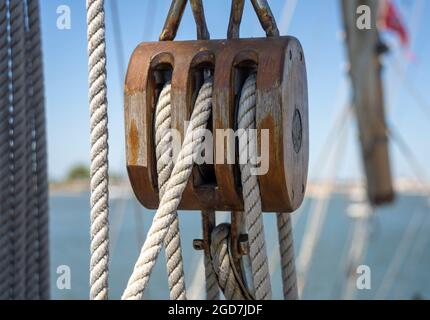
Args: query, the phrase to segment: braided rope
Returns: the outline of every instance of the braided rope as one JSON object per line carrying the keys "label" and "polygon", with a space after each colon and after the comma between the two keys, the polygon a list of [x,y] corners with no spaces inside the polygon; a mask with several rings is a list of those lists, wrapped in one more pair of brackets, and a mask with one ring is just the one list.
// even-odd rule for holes
{"label": "braided rope", "polygon": [[[161,92],[156,107],[155,126],[156,130],[155,135],[159,195],[160,199],[164,196],[169,179],[173,169],[173,162],[172,155],[173,153],[171,127],[171,84],[167,83]],[[181,244],[179,232],[179,220],[177,212],[172,212],[173,219],[164,241],[166,258],[167,262],[168,280],[170,291],[170,296],[171,300],[186,300],[185,280]]]}
{"label": "braided rope", "polygon": [[[209,300],[220,300],[220,289],[218,284],[217,275],[212,264],[211,253],[210,247],[205,247],[203,256],[204,260],[205,283],[206,299]],[[202,226],[204,235],[203,238],[210,243],[212,236],[211,234],[213,230],[212,229],[216,222],[214,210],[202,210],[201,214],[202,220]]]}
{"label": "braided rope", "polygon": [[204,259],[205,279],[206,299],[209,300],[219,300],[219,288],[217,276],[214,269],[212,262],[211,257],[206,254],[204,254]]}
{"label": "braided rope", "polygon": [[291,217],[289,213],[277,213],[277,224],[278,230],[279,242],[281,261],[281,265],[283,285],[283,294],[285,300],[298,300],[298,293],[297,280],[294,257],[294,248],[293,233],[292,228]]}
{"label": "braided rope", "polygon": [[[242,187],[246,225],[249,236],[251,268],[253,276],[253,283],[255,291],[256,300],[271,299],[271,290],[270,279],[264,235],[264,230],[262,218],[262,210],[259,186],[257,177],[251,174],[251,165],[248,161],[246,164],[240,164]],[[251,129],[256,129],[256,74],[251,74],[246,80],[241,93],[238,114],[238,125],[239,129],[246,129],[239,132],[239,156],[242,160],[244,154],[248,157],[248,150],[252,150],[256,143],[256,135],[248,134]]]}
{"label": "braided rope", "polygon": [[205,129],[211,113],[212,105],[212,78],[205,81],[199,92],[189,124],[187,128],[183,144],[166,187],[166,191],[160,201],[160,204],[154,218],[147,237],[126,288],[121,299],[141,299],[148,282],[150,275],[162,246],[162,244],[175,217],[174,215],[180,202],[183,191],[191,174],[195,157],[200,152],[202,145],[204,132],[200,129]]}
{"label": "braided rope", "polygon": [[9,92],[9,63],[10,59],[8,51],[9,46],[7,29],[9,22],[7,17],[8,9],[6,1],[1,1],[0,4],[0,91],[0,185],[0,262],[0,300],[5,300],[10,298],[10,281],[11,249],[8,233],[11,227],[11,219],[9,215],[8,203],[7,199],[9,176],[9,121],[9,100],[8,96]]}
{"label": "braided rope", "polygon": [[217,281],[227,300],[245,300],[245,297],[242,292],[235,276],[230,260],[228,245],[230,229],[230,225],[224,223],[216,226],[212,232],[211,250],[212,264],[217,277]]}
{"label": "braided rope", "polygon": [[27,157],[26,150],[26,89],[25,70],[26,66],[25,57],[24,3],[22,0],[10,0],[10,21],[12,65],[13,106],[10,136],[12,142],[11,147],[12,163],[10,167],[10,179],[11,185],[9,197],[10,205],[10,211],[12,223],[10,238],[13,256],[11,272],[12,282],[12,297],[15,299],[25,299],[25,265],[26,243],[25,239],[26,229],[26,207],[27,203],[26,196],[26,172],[27,174],[26,161]]}
{"label": "braided rope", "polygon": [[104,15],[104,0],[87,0],[87,8],[89,71],[89,81],[90,85],[89,94],[91,121],[91,251],[90,274],[90,299],[99,300],[108,298],[108,264],[109,260],[108,217],[108,129],[106,77],[106,53]]}
{"label": "braided rope", "polygon": [[[29,300],[34,300],[39,298],[39,280],[38,255],[39,251],[38,236],[38,218],[36,192],[35,155],[35,139],[33,134],[35,130],[35,110],[33,100],[33,68],[32,35],[30,32],[30,25],[26,25],[25,31],[26,79],[26,139],[27,157],[26,161],[27,179],[26,192],[27,196],[26,211],[26,253],[25,257],[26,275],[26,284],[25,297]],[[28,2],[25,14],[29,22]]]}
{"label": "braided rope", "polygon": [[29,27],[29,38],[31,39],[32,81],[32,103],[34,107],[35,148],[36,175],[36,193],[38,248],[38,258],[37,265],[38,269],[39,293],[39,298],[45,300],[50,298],[50,278],[49,255],[49,222],[48,199],[47,149],[46,138],[45,104],[44,97],[43,67],[41,43],[39,0],[27,0],[28,5]]}

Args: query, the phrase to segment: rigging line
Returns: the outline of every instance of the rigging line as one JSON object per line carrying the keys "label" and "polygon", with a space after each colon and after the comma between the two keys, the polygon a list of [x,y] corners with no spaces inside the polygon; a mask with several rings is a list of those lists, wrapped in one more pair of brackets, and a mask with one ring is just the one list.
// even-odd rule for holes
{"label": "rigging line", "polygon": [[[331,155],[334,149],[333,141],[335,141],[339,134],[339,132],[346,122],[351,114],[352,110],[353,110],[352,105],[346,105],[340,110],[338,112],[333,123],[333,125],[329,132],[319,154],[316,159],[317,159],[316,164],[320,164],[318,166],[314,166],[314,170],[319,172],[323,172],[327,169],[328,159]],[[312,178],[316,175],[311,175]]]}
{"label": "rigging line", "polygon": [[[280,263],[280,259],[279,248],[274,244],[272,247],[269,262],[269,275],[273,275],[276,270],[277,267]],[[304,216],[304,205],[302,204],[294,213],[291,217],[291,221],[292,229],[295,230],[295,227],[300,219]]]}
{"label": "rigging line", "polygon": [[11,84],[10,69],[11,65],[10,44],[10,31],[9,4],[5,0],[0,3],[0,27],[6,31],[0,33],[0,151],[0,223],[0,300],[6,300],[11,298],[10,291],[10,285],[11,278],[8,274],[12,273],[11,268],[11,261],[12,257],[11,250],[11,245],[9,239],[9,234],[11,231],[11,220],[8,208],[8,196],[9,166],[11,161],[9,152],[10,140],[9,134],[10,126],[10,92]]}
{"label": "rigging line", "polygon": [[139,202],[137,201],[133,201],[134,213],[135,228],[136,234],[136,239],[138,247],[139,248],[143,245],[145,237],[144,234],[144,226],[143,211]]}
{"label": "rigging line", "polygon": [[[403,81],[403,84],[405,88],[409,94],[415,101],[416,105],[420,107],[420,108],[425,114],[428,118],[430,121],[430,105],[425,99],[423,96],[417,89],[411,81]],[[399,77],[405,77],[405,72],[401,69],[401,65],[399,61],[395,58],[393,64],[394,68],[393,68]]]}
{"label": "rigging line", "polygon": [[[314,65],[320,66],[321,57],[324,51],[323,45],[327,44],[323,41],[324,37],[320,36],[315,38],[312,42],[312,46],[311,44],[310,49],[308,52],[315,53],[316,57],[313,58],[309,57],[310,61],[313,61]],[[326,19],[328,19],[327,14],[328,10],[326,10],[327,6],[324,1],[318,1],[318,7],[314,7],[316,11],[317,9],[319,13],[317,19],[314,20],[312,25],[311,30],[321,30],[321,25],[324,25]]]}
{"label": "rigging line", "polygon": [[[110,240],[110,253],[112,257],[113,257],[116,250],[117,244],[119,240],[121,228],[123,221],[124,216],[127,211],[127,197],[125,189],[120,191],[119,196],[115,204],[114,209],[111,209],[111,217]],[[113,205],[114,196],[113,198],[111,194],[111,203],[112,201],[111,207]],[[140,247],[138,242],[137,248]]]}
{"label": "rigging line", "polygon": [[[353,220],[348,227],[347,236],[346,240],[341,252],[340,259],[339,267],[338,267],[336,272],[340,274],[345,271],[344,265],[347,265],[347,261],[349,257],[349,250],[351,242],[353,238],[355,228],[357,228]],[[331,295],[333,299],[340,299],[341,296],[340,293],[342,291],[341,287],[343,286],[343,278],[337,277],[335,281]],[[351,191],[349,194],[349,204],[361,204],[365,203],[365,197],[366,189],[364,185],[363,180],[359,185],[359,191],[363,194],[358,201],[351,199]]]}
{"label": "rigging line", "polygon": [[[335,118],[320,151],[318,153],[317,160],[316,164],[318,164],[310,173],[310,177],[316,178],[315,173],[324,171],[324,169],[328,162],[327,159],[331,154],[326,150],[332,150],[333,142],[336,138],[340,127],[344,123],[352,109],[352,105],[344,105],[338,110],[336,110]],[[343,87],[347,82],[346,77],[343,77],[341,82],[339,83],[337,87],[334,101],[336,101],[335,104],[338,105],[344,102],[339,101],[342,99],[341,95],[343,91]],[[318,165],[322,163],[322,167]]]}
{"label": "rigging line", "polygon": [[122,35],[121,21],[119,17],[119,12],[117,4],[117,0],[110,0],[110,8],[111,16],[113,23],[114,40],[117,60],[118,74],[119,72],[118,78],[120,86],[118,87],[123,88],[124,84],[125,66],[125,57],[123,47],[124,49]]}
{"label": "rigging line", "polygon": [[91,248],[90,271],[90,299],[95,300],[108,300],[109,238],[109,204],[108,141],[108,109],[106,77],[106,53],[104,0],[86,0],[87,15],[88,67],[91,140],[91,176],[90,183],[91,195],[90,199],[91,205]]}
{"label": "rigging line", "polygon": [[26,211],[26,201],[27,197],[26,188],[27,181],[26,162],[28,158],[25,133],[27,124],[26,113],[26,88],[25,40],[24,17],[24,3],[17,0],[11,0],[9,4],[10,18],[11,53],[12,57],[12,95],[11,99],[12,109],[12,120],[10,135],[12,142],[10,146],[12,157],[12,165],[10,168],[10,173],[13,180],[9,198],[11,204],[10,208],[12,225],[11,245],[13,250],[12,286],[14,299],[23,299],[26,293],[25,272],[25,259]]}
{"label": "rigging line", "polygon": [[[418,229],[417,229],[420,224],[416,223],[414,225],[412,220],[419,214],[416,211],[400,243],[400,247],[397,252],[388,270],[383,279],[382,283],[375,296],[376,299],[386,296],[392,281],[399,270],[401,262],[403,261],[405,255],[409,252],[410,244],[412,241]],[[400,151],[416,176],[417,180],[424,188],[426,195],[429,195],[428,185],[426,183],[427,180],[425,172],[414,154],[412,150],[396,129],[395,129],[393,124],[391,123],[389,127],[385,126],[388,137],[389,135],[397,145]],[[378,115],[377,117],[378,121],[383,121]]]}
{"label": "rigging line", "polygon": [[163,246],[163,242],[168,234],[170,226],[175,218],[174,214],[176,211],[190,176],[193,168],[193,164],[192,160],[202,147],[202,139],[198,134],[202,135],[202,129],[206,128],[212,108],[212,79],[207,79],[200,90],[191,116],[191,120],[187,128],[184,140],[166,187],[166,192],[162,197],[158,208],[150,228],[146,239],[122,297],[125,301],[130,299],[137,300],[141,299],[143,295],[158,256]]}
{"label": "rigging line", "polygon": [[301,218],[304,214],[303,215],[304,210],[304,206],[302,204],[294,213],[291,218],[293,219],[291,221],[292,225],[292,229],[294,230],[296,225],[297,225]]}
{"label": "rigging line", "polygon": [[[409,46],[410,49],[413,50],[417,36],[416,36],[422,17],[422,11],[423,13],[422,6],[423,6],[421,2],[416,1],[413,10],[411,18],[409,19],[409,23],[410,27],[408,29],[410,30],[411,38]],[[398,101],[398,96],[400,92],[399,87],[405,83],[405,78],[406,72],[408,68],[408,61],[406,61],[403,71],[399,62],[399,78],[395,79],[397,80],[393,90],[395,97],[392,101]],[[394,59],[396,57],[393,55]]]}
{"label": "rigging line", "polygon": [[[118,70],[118,75],[119,87],[123,88],[124,84],[125,70],[125,58],[123,41],[122,34],[121,20],[119,16],[119,11],[117,3],[117,0],[110,0],[110,10],[113,23],[114,39]],[[119,212],[118,219],[114,219],[119,225],[113,223],[112,251],[112,256],[117,245],[116,244],[119,239],[119,233],[123,219],[122,219],[126,212],[127,204],[129,200],[126,196],[125,192],[121,192],[121,196],[117,208]],[[135,208],[133,217],[134,216],[136,228],[136,233],[137,247],[140,248],[142,244],[143,238],[140,228],[142,223],[139,211]],[[123,99],[122,94],[120,99]],[[140,204],[136,203],[137,207]],[[115,218],[118,215],[114,215]]]}
{"label": "rigging line", "polygon": [[414,173],[415,173],[417,179],[425,190],[427,195],[430,195],[429,187],[427,184],[428,179],[427,178],[426,172],[420,164],[412,149],[395,128],[394,123],[388,123],[381,114],[377,113],[375,109],[373,109],[374,119],[383,127],[386,136],[396,142],[399,149]]}
{"label": "rigging line", "polygon": [[388,291],[391,287],[396,275],[397,275],[403,262],[410,251],[410,248],[413,241],[418,230],[421,225],[420,221],[423,216],[426,217],[422,213],[416,210],[413,215],[403,235],[403,236],[399,242],[399,246],[383,278],[380,286],[375,295],[374,299],[383,299],[388,295]]}
{"label": "rigging line", "polygon": [[[344,245],[341,252],[342,252],[340,256],[340,263],[337,269],[337,274],[341,274],[344,270],[344,265],[348,264],[346,262],[349,254],[349,250],[350,244],[352,240],[354,231],[354,224],[350,224],[347,231],[347,237]],[[343,277],[337,277],[334,283],[331,295],[331,299],[336,300],[340,298],[340,293],[342,289],[343,281]]]}
{"label": "rigging line", "polygon": [[418,31],[420,27],[422,19],[422,15],[424,11],[425,1],[423,0],[417,0],[419,1],[414,1],[414,7],[413,7],[411,16],[409,19],[409,27],[411,38],[410,36],[411,40],[410,43],[411,43],[410,47],[413,48],[418,37]]}
{"label": "rigging line", "polygon": [[298,281],[299,296],[302,296],[306,283],[307,274],[311,263],[314,249],[321,232],[322,226],[324,222],[328,208],[329,199],[334,187],[334,180],[336,176],[336,172],[339,168],[345,153],[347,133],[348,127],[347,123],[348,117],[342,124],[337,134],[341,133],[334,155],[334,161],[331,162],[330,175],[333,179],[323,186],[312,205],[314,210],[310,210],[310,213],[300,248],[299,254],[297,259]]}
{"label": "rigging line", "polygon": [[366,213],[366,217],[358,217],[354,223],[353,231],[353,235],[351,239],[350,246],[349,254],[347,256],[346,262],[345,264],[348,272],[347,275],[347,282],[344,293],[343,299],[348,300],[352,300],[354,297],[356,286],[355,272],[353,272],[353,268],[358,266],[359,262],[364,260],[366,255],[370,238],[369,225],[370,227],[371,218],[374,213],[374,208],[370,208],[370,212]]}
{"label": "rigging line", "polygon": [[144,23],[143,35],[143,39],[152,39],[154,27],[154,23],[155,19],[153,18],[157,15],[158,5],[159,1],[148,1],[147,3],[145,20]]}
{"label": "rigging line", "polygon": [[420,183],[424,189],[427,196],[429,196],[430,192],[429,188],[427,184],[428,179],[425,171],[419,162],[412,150],[396,129],[391,122],[390,128],[386,127],[387,135],[389,135],[397,145],[402,154],[416,176],[416,178]]}
{"label": "rigging line", "polygon": [[[417,179],[424,189],[427,197],[430,193],[428,189],[426,174],[409,145],[395,128],[392,122],[389,127],[385,126],[386,133],[397,145],[400,151],[416,176]],[[407,229],[401,242],[401,245],[388,270],[384,277],[383,281],[375,296],[376,299],[386,296],[390,284],[399,270],[403,258],[409,251],[410,246],[409,242],[412,242],[413,238],[412,234],[416,234],[418,226],[412,225],[412,220]],[[383,121],[378,115],[377,117],[378,121]],[[415,213],[413,219],[415,216],[419,213]],[[404,242],[408,242],[405,245]]]}
{"label": "rigging line", "polygon": [[282,10],[282,15],[279,27],[280,32],[284,34],[287,34],[298,3],[298,1],[296,0],[289,0],[285,2],[285,3]]}
{"label": "rigging line", "polygon": [[[386,135],[390,137],[397,145],[399,149],[414,173],[418,181],[424,189],[427,196],[430,194],[429,188],[426,182],[427,180],[425,172],[416,157],[412,150],[395,128],[392,122],[389,126],[383,122],[381,116],[374,111],[377,121],[382,122],[385,129]],[[412,223],[412,220],[408,229],[413,229],[413,231],[406,231],[404,236],[401,242],[401,246],[393,260],[375,297],[377,299],[383,298],[389,289],[389,285],[394,277],[398,273],[399,265],[403,259],[403,256],[407,254],[411,244],[404,245],[403,242],[411,242],[413,239],[411,235],[416,233],[417,229]]]}
{"label": "rigging line", "polygon": [[[192,278],[191,283],[187,292],[187,295],[189,299],[193,300],[201,298],[204,294],[205,290],[205,285],[204,281],[200,281],[205,277],[204,262],[204,255],[199,255],[197,264],[196,265],[194,274]],[[217,216],[217,223],[219,224],[228,223],[228,215]]]}
{"label": "rigging line", "polygon": [[[429,239],[428,232],[428,228],[430,220],[430,215],[424,213],[422,220],[419,224],[421,225],[417,230],[414,243],[410,246],[411,250],[409,251],[411,252],[409,258],[406,262],[406,266],[403,267],[409,272],[407,273],[415,274],[419,272],[419,268],[417,266],[424,255],[423,254],[427,248],[427,243]],[[422,210],[426,211],[428,207],[427,202],[424,206],[420,206],[415,210]],[[395,290],[395,296],[400,296],[397,294],[399,290]],[[406,269],[409,267],[410,269]]]}

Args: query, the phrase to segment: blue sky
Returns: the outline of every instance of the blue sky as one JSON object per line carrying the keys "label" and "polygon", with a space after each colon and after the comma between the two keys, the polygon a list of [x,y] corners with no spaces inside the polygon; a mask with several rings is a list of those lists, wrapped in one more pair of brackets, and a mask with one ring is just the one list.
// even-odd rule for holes
{"label": "blue sky", "polygon": [[[54,179],[63,178],[70,166],[77,163],[89,163],[89,122],[87,66],[86,18],[85,0],[42,0],[41,5],[46,87],[49,163],[49,176]],[[304,48],[308,73],[310,128],[310,179],[321,178],[321,170],[317,162],[327,135],[337,114],[349,102],[350,94],[346,70],[345,50],[340,36],[341,24],[338,0],[298,0],[287,32],[285,14],[288,0],[270,0],[270,4],[283,34],[293,35],[300,40]],[[392,35],[384,35],[385,39],[393,46],[391,54],[385,60],[384,79],[389,120],[410,146],[428,176],[429,170],[426,166],[430,157],[429,139],[430,133],[429,83],[430,79],[430,50],[428,38],[430,19],[423,18],[430,16],[430,2],[425,0],[400,0],[396,2],[411,33],[411,48],[417,59],[413,62],[407,61],[396,40]],[[111,0],[106,0],[107,47],[108,61],[108,94],[109,108],[110,166],[113,171],[125,173],[124,122],[122,101],[123,91],[122,84],[124,75],[119,73],[125,69],[132,51],[141,41],[156,41],[170,5],[170,0],[117,0],[125,61],[119,61],[115,47]],[[230,8],[230,0],[206,0],[204,3],[209,30],[213,39],[225,38]],[[359,156],[355,123],[350,121],[344,160],[337,173],[340,178],[357,178],[361,176],[361,164]],[[247,0],[241,30],[241,37],[254,37],[265,36],[250,4]],[[414,174],[396,146],[392,144],[391,149],[394,177],[413,177]],[[188,4],[177,36],[178,40],[195,39],[195,24]],[[56,28],[57,15],[56,10],[59,5],[68,5],[71,10],[71,30],[60,30]],[[427,106],[427,113],[420,108],[413,95],[409,93],[410,87],[425,99]]]}

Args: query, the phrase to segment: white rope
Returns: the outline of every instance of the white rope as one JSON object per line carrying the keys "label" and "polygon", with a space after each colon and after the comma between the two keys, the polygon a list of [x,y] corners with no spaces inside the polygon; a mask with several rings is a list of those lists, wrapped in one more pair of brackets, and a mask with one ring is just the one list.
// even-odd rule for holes
{"label": "white rope", "polygon": [[230,224],[223,223],[214,228],[212,235],[211,248],[212,264],[217,277],[218,283],[227,300],[244,300],[245,298],[241,290],[236,278],[231,264],[228,247],[230,228]]}
{"label": "white rope", "polygon": [[[172,299],[185,299],[185,290],[177,213],[176,210],[192,170],[195,157],[200,151],[204,134],[201,129],[205,128],[211,112],[212,80],[208,79],[200,89],[187,132],[175,166],[171,160],[172,154],[171,120],[170,83],[165,84],[157,103],[155,127],[156,131],[156,150],[158,179],[160,194],[160,204],[127,286],[121,299],[141,299],[148,283],[153,268],[164,241],[166,245],[167,262],[169,274],[169,283]],[[261,201],[257,177],[251,173],[251,163],[240,164],[243,191],[246,223],[250,244],[250,258],[256,299],[271,299],[271,289],[262,218]],[[212,267],[217,276],[218,283],[227,299],[246,299],[238,283],[230,260],[228,244],[229,238],[229,226],[224,223],[215,228],[212,234],[211,251]],[[253,73],[245,82],[242,92],[238,115],[239,128],[244,130],[239,132],[239,156],[243,159],[244,152],[248,152],[250,146],[256,145],[256,135],[248,134],[251,129],[255,129],[256,103],[256,77]],[[278,224],[283,273],[284,295],[286,299],[296,299],[297,295],[291,222],[289,214],[278,213]],[[218,288],[212,284],[213,276],[209,267],[209,259],[205,258],[205,264],[208,296],[218,297]],[[169,241],[175,244],[169,247]]]}
{"label": "white rope", "polygon": [[123,294],[122,299],[141,299],[148,282],[150,274],[154,266],[164,240],[168,232],[169,228],[175,217],[174,215],[180,202],[183,191],[191,174],[195,157],[201,151],[204,133],[201,129],[205,129],[211,113],[212,105],[212,78],[205,81],[200,91],[194,107],[190,122],[187,128],[183,144],[166,187],[166,191],[160,201],[159,207],[156,213],[146,239],[127,286]]}
{"label": "white rope", "polygon": [[[212,264],[210,246],[208,251],[205,247],[204,254],[204,262],[205,280],[206,300],[219,300],[220,296],[220,292],[216,273]],[[215,211],[211,210],[202,210],[202,222],[203,232],[210,233],[210,224],[215,224]],[[209,220],[209,224],[206,224],[205,219]],[[208,235],[209,241],[213,235]]]}
{"label": "white rope", "polygon": [[279,241],[279,245],[281,260],[281,266],[283,285],[283,294],[285,300],[295,300],[299,299],[298,292],[296,270],[295,268],[293,232],[290,213],[277,213],[277,222]]}
{"label": "white rope", "polygon": [[[159,196],[161,200],[166,191],[167,185],[173,169],[173,161],[172,156],[173,152],[171,126],[171,84],[167,82],[161,92],[156,106],[155,127],[155,138],[157,165]],[[166,258],[167,262],[168,280],[171,300],[186,300],[185,280],[183,266],[183,261],[180,237],[179,232],[179,220],[177,212],[172,212],[173,219],[164,241]]]}
{"label": "white rope", "polygon": [[[245,212],[245,217],[250,243],[250,258],[256,299],[271,299],[270,277],[265,244],[262,216],[261,199],[257,177],[251,174],[251,163],[240,165]],[[213,230],[211,248],[213,266],[217,275],[219,284],[224,294],[227,299],[245,299],[233,271],[228,251],[228,243],[229,225],[223,224]],[[297,282],[294,260],[294,246],[290,213],[277,213],[277,220],[280,248],[284,298],[288,300],[298,299]],[[255,150],[252,146],[256,145],[256,135],[252,135],[250,130],[256,128],[256,75],[252,74],[246,80],[242,90],[238,115],[239,129],[246,129],[239,132],[239,156],[242,160],[244,155],[254,157],[254,154],[244,154]]]}
{"label": "white rope", "polygon": [[[271,290],[269,270],[264,235],[264,228],[262,218],[262,212],[260,192],[257,177],[251,173],[251,164],[249,162],[240,165],[242,187],[246,225],[249,237],[251,266],[253,277],[253,282],[255,293],[256,300],[271,299]],[[256,74],[251,74],[246,80],[241,93],[238,115],[238,125],[239,129],[246,129],[239,132],[239,157],[243,160],[243,154],[248,155],[248,150],[253,150],[257,143],[255,134],[250,134],[250,129],[256,129]]]}
{"label": "white rope", "polygon": [[91,120],[91,230],[90,299],[100,300],[108,298],[108,262],[109,258],[108,221],[108,130],[106,76],[106,53],[104,15],[104,0],[87,0],[87,20],[88,28],[87,32],[88,40],[89,68],[89,78],[90,88],[89,93]]}
{"label": "white rope", "polygon": [[210,256],[204,254],[204,259],[205,279],[206,299],[209,300],[219,300],[219,287],[217,278]]}

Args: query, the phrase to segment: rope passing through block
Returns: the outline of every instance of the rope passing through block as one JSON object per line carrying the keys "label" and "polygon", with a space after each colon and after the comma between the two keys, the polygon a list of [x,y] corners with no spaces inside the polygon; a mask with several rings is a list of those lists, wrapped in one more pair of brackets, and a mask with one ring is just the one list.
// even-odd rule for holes
{"label": "rope passing through block", "polygon": [[161,249],[164,240],[174,219],[183,192],[193,169],[193,160],[202,147],[203,138],[201,129],[206,128],[212,110],[212,89],[213,91],[212,79],[208,79],[204,84],[200,90],[185,136],[183,143],[170,177],[166,187],[166,191],[161,198],[160,205],[155,215],[146,239],[127,286],[123,294],[122,299],[141,299],[148,282],[157,257]]}
{"label": "rope passing through block", "polygon": [[159,188],[157,183],[156,160],[154,149],[154,113],[159,87],[157,80],[159,73],[170,73],[172,89],[172,129],[178,132],[182,137],[193,107],[193,101],[198,88],[198,78],[204,69],[211,69],[214,76],[213,93],[213,110],[210,123],[213,139],[213,163],[207,166],[213,174],[205,175],[195,168],[182,196],[178,210],[202,210],[243,211],[243,201],[240,186],[239,164],[229,152],[237,152],[235,144],[226,139],[224,133],[237,130],[235,117],[242,84],[251,72],[256,72],[256,130],[260,133],[267,129],[268,142],[261,143],[261,135],[257,134],[258,150],[267,146],[267,173],[258,176],[263,212],[293,212],[302,203],[306,186],[308,163],[308,107],[306,69],[303,51],[298,40],[292,37],[274,38],[218,40],[143,43],[136,48],[130,60],[125,85],[125,117],[127,169],[130,181],[137,198],[146,208],[155,209],[159,206]]}
{"label": "rope passing through block", "polygon": [[[262,211],[277,211],[282,260],[286,269],[283,273],[285,298],[294,298],[295,270],[291,264],[294,254],[288,213],[298,208],[304,199],[308,164],[308,110],[306,69],[303,51],[298,40],[292,37],[280,37],[272,14],[266,0],[252,0],[254,7],[269,38],[263,39],[237,39],[244,1],[233,1],[228,40],[210,41],[201,1],[191,1],[200,41],[172,42],[180,22],[186,1],[174,0],[160,38],[163,42],[142,44],[136,48],[130,60],[125,85],[125,120],[128,174],[134,191],[140,202],[147,208],[158,209],[122,299],[141,299],[163,242],[166,246],[171,299],[186,299],[179,235],[177,209],[203,210],[204,246],[195,245],[204,249],[208,296],[217,297],[217,289],[213,285],[214,271],[220,287],[228,299],[271,299],[271,290],[262,217]],[[237,130],[239,139],[238,156],[242,161],[246,150],[253,149],[252,160],[256,160],[258,147],[267,162],[263,172],[255,173],[255,161],[237,162],[235,141],[217,133]],[[232,225],[215,226],[215,210],[232,210]],[[209,129],[212,141],[212,150],[204,150],[204,155],[213,154],[214,158],[201,164],[196,161],[208,139],[206,134]],[[247,241],[250,248],[239,253],[238,238],[244,246]],[[173,140],[173,131],[185,139],[181,144]],[[245,279],[246,267],[252,270],[252,279]],[[182,145],[176,157],[173,147]],[[254,135],[242,134],[248,130],[258,132]],[[241,255],[249,255],[249,259],[242,259]]]}

